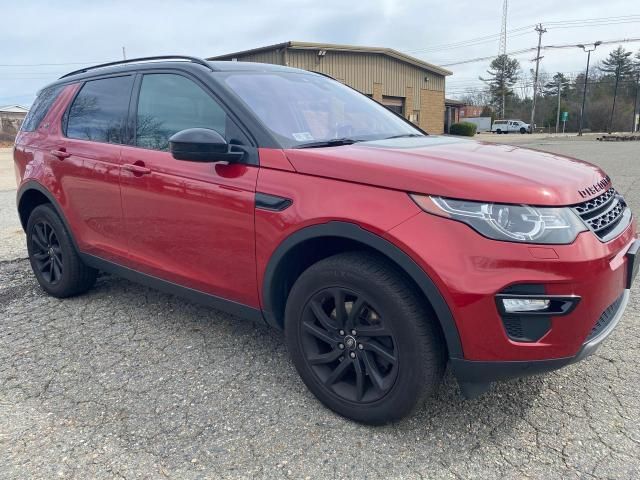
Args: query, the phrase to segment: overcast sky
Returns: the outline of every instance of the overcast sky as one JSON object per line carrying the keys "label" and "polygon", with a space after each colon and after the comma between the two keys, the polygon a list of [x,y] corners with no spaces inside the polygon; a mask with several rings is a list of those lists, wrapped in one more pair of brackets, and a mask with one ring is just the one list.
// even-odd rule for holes
{"label": "overcast sky", "polygon": [[[29,105],[38,89],[68,71],[90,64],[121,59],[123,44],[129,57],[179,53],[204,57],[291,40],[368,45],[390,47],[436,64],[450,63],[497,53],[503,0],[412,1],[394,0],[272,0],[268,1],[156,0],[94,2],[70,0],[21,0],[8,2],[3,8],[0,48],[0,105],[15,103]],[[538,23],[640,15],[640,2],[629,0],[510,0],[508,29],[512,30]],[[549,27],[542,44],[571,44],[640,37],[640,21],[631,23],[569,28]],[[586,55],[577,49],[545,51],[541,66],[544,71],[578,72],[585,67]],[[476,78],[487,70],[488,61],[448,67],[455,74],[447,79],[448,96],[454,97],[468,87],[480,83]],[[507,41],[507,51],[513,51],[536,46],[538,35],[531,28],[517,31]],[[443,44],[451,44],[489,35],[497,35],[484,43],[458,48],[442,48]],[[517,55],[525,71],[532,67],[533,53]],[[613,46],[603,45],[596,52],[592,60],[600,61]],[[640,42],[624,44],[626,48],[638,52]]]}

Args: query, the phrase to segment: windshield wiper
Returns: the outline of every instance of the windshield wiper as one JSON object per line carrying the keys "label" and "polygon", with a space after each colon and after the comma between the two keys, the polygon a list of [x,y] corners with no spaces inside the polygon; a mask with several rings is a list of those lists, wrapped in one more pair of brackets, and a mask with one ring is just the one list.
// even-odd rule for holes
{"label": "windshield wiper", "polygon": [[359,142],[363,141],[363,140],[344,137],[342,138],[338,138],[315,142],[311,142],[298,145],[293,148],[317,148],[338,146],[349,145]]}
{"label": "windshield wiper", "polygon": [[388,137],[384,138],[383,140],[393,139],[398,138],[419,137],[423,137],[426,135],[420,134],[415,134],[411,133],[413,134],[403,134],[395,135]]}

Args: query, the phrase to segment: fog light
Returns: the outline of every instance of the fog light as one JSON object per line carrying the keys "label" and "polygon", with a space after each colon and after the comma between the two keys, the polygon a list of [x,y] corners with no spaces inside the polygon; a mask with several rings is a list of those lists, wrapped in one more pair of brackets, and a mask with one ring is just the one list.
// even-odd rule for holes
{"label": "fog light", "polygon": [[542,311],[548,309],[551,301],[547,299],[535,299],[513,298],[508,299],[504,298],[502,300],[505,313],[512,313],[529,312]]}

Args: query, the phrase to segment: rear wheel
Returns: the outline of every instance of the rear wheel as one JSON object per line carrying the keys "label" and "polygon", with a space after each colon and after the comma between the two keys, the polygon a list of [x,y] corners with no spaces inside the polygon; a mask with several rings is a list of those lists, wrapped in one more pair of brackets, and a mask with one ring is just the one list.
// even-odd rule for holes
{"label": "rear wheel", "polygon": [[35,208],[29,217],[27,225],[27,248],[32,269],[41,287],[52,296],[62,298],[80,294],[91,288],[95,282],[97,275],[97,271],[83,264],[74,247],[69,234],[57,213],[50,204],[44,204]]}
{"label": "rear wheel", "polygon": [[501,129],[497,129],[496,132],[497,134],[501,134],[502,133]]}
{"label": "rear wheel", "polygon": [[443,342],[439,328],[419,297],[399,273],[383,259],[373,255],[351,252],[334,256],[317,263],[303,273],[292,288],[286,308],[285,331],[292,360],[306,385],[324,404],[341,415],[364,423],[379,424],[397,420],[409,413],[424,396],[433,392],[441,381],[445,364]]}

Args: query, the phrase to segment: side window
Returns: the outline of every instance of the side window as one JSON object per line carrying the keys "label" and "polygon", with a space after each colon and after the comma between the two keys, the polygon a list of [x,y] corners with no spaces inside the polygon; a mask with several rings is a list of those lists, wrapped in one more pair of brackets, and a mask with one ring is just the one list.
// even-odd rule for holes
{"label": "side window", "polygon": [[48,112],[50,108],[63,88],[63,85],[58,85],[42,90],[39,94],[22,123],[21,130],[27,132],[36,130]]}
{"label": "side window", "polygon": [[168,140],[173,134],[185,129],[198,127],[213,129],[225,136],[227,117],[224,111],[216,101],[194,82],[180,75],[172,74],[148,74],[143,76],[138,102],[136,125],[136,145],[145,148],[159,150],[168,150]]}
{"label": "side window", "polygon": [[120,144],[124,143],[125,126],[133,81],[133,75],[118,77],[114,77],[90,81],[86,82],[76,97],[68,113],[66,129],[66,137],[100,142]]}

